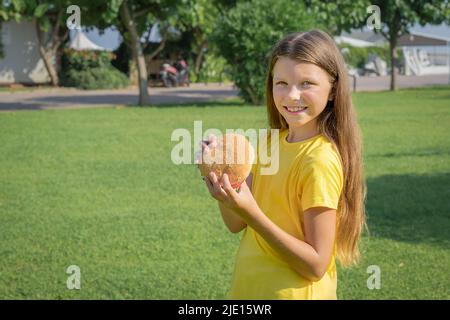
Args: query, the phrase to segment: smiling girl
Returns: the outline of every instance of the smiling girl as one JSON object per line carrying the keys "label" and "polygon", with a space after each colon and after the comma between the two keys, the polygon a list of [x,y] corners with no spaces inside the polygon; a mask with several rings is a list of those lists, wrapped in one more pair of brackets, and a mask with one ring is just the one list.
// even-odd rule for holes
{"label": "smiling girl", "polygon": [[236,258],[229,299],[336,299],[337,279],[336,258],[344,267],[356,263],[359,257],[358,244],[365,222],[364,206],[365,188],[363,177],[360,135],[351,99],[346,68],[341,54],[331,37],[322,31],[314,30],[304,33],[290,34],[277,44],[271,54],[266,84],[267,109],[269,124],[272,129],[279,129],[279,171],[273,175],[260,175],[262,165],[258,162],[253,166],[252,173],[237,193],[231,186],[228,178],[225,174],[221,181],[212,173],[205,180],[209,192],[218,202],[223,219],[230,231],[236,233],[245,229]]}

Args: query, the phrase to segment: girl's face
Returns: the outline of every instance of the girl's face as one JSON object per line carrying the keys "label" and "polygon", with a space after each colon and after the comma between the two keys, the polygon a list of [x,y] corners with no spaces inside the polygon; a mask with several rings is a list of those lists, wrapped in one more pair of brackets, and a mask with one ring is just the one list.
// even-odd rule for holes
{"label": "girl's face", "polygon": [[276,107],[288,124],[291,130],[300,129],[312,133],[317,131],[317,118],[324,109],[329,99],[332,98],[330,94],[332,88],[330,75],[323,69],[313,64],[301,62],[285,57],[280,57],[275,64],[273,71],[273,96]]}

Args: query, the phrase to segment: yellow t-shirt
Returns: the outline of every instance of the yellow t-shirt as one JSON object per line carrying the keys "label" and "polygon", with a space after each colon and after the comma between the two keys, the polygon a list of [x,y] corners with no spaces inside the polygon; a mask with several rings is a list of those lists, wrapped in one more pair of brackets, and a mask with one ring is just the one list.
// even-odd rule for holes
{"label": "yellow t-shirt", "polygon": [[[338,152],[325,136],[319,135],[303,141],[292,143],[286,141],[288,130],[279,132],[279,168],[277,173],[272,175],[261,175],[260,168],[263,164],[257,163],[253,165],[252,171],[253,175],[252,192],[261,210],[276,224],[286,232],[304,241],[303,212],[311,207],[325,207],[337,209],[343,183],[342,166]],[[248,225],[240,242],[236,258],[231,287],[228,297],[230,299],[336,299],[337,278],[334,252],[325,274],[319,281],[313,282],[302,277],[289,266],[277,252],[273,250],[265,240]]]}

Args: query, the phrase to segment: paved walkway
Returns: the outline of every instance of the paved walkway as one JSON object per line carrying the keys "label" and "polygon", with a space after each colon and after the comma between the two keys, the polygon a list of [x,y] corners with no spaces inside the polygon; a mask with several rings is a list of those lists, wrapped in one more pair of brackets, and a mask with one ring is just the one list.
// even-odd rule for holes
{"label": "paved walkway", "polygon": [[[28,91],[0,92],[0,111],[27,110],[60,109],[98,107],[109,107],[113,105],[136,105],[138,101],[138,92],[137,88],[110,90],[101,90],[87,91],[68,88],[40,89]],[[239,91],[229,84],[193,84],[189,87],[171,88],[149,88],[151,103],[156,105],[167,104],[190,103],[220,100],[236,97]],[[449,74],[443,75],[423,76],[419,77],[413,76],[398,76],[398,88],[420,87],[449,84]],[[373,91],[388,90],[390,81],[389,75],[384,77],[362,77],[356,78],[356,91]],[[353,88],[353,79],[350,77],[350,87]]]}
{"label": "paved walkway", "polygon": [[[0,111],[24,110],[62,109],[96,107],[109,107],[112,105],[137,105],[138,101],[138,88],[133,88],[110,90],[81,90],[70,88],[48,88],[46,89],[37,89],[29,91],[0,92]],[[236,97],[239,91],[229,84],[193,84],[189,87],[167,88],[149,88],[150,99],[150,103],[154,105],[202,102],[214,100],[221,100]]]}
{"label": "paved walkway", "polygon": [[[412,76],[397,76],[397,82],[398,88],[404,88],[423,87],[435,85],[445,85],[450,83],[448,74],[442,74],[440,75]],[[378,77],[372,76],[374,77],[360,77],[356,78],[356,91],[375,91],[390,90],[390,76],[382,76]],[[350,78],[350,88],[354,89],[353,88],[353,78]]]}

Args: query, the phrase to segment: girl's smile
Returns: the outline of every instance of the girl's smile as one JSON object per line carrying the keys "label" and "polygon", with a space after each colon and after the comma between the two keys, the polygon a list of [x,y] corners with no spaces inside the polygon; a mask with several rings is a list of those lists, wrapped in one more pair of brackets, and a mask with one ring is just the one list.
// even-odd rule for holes
{"label": "girl's smile", "polygon": [[302,113],[306,111],[307,107],[308,106],[291,106],[293,107],[287,106],[283,106],[287,111],[290,114],[297,115]]}

